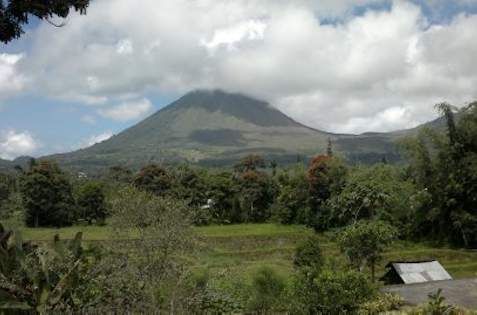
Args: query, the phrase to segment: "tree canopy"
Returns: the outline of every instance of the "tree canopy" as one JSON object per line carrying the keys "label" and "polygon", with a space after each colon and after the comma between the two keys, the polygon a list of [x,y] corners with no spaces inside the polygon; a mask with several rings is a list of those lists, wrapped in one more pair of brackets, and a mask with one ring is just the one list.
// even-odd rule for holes
{"label": "tree canopy", "polygon": [[82,14],[86,14],[86,10],[89,4],[90,0],[9,0],[5,1],[0,1],[0,42],[7,43],[18,38],[24,33],[24,25],[28,23],[31,16],[47,21],[56,26],[62,26],[51,23],[50,19],[56,16],[62,18],[66,18],[72,9],[81,13]]}

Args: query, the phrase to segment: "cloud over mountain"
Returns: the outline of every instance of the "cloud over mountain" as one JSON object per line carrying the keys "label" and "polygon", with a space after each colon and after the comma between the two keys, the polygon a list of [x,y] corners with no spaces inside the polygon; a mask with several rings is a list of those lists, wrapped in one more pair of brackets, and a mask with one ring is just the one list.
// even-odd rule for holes
{"label": "cloud over mountain", "polygon": [[28,155],[34,153],[39,147],[39,145],[32,135],[27,131],[4,130],[0,130],[0,158],[5,159],[12,159],[18,156],[23,155]]}
{"label": "cloud over mountain", "polygon": [[[403,128],[431,119],[434,115],[433,104],[444,100],[460,104],[477,98],[477,64],[472,59],[477,53],[477,15],[463,13],[451,16],[444,23],[436,23],[434,13],[426,13],[431,5],[418,5],[419,1],[343,0],[339,1],[283,0],[245,1],[207,0],[145,0],[138,3],[127,0],[92,1],[87,16],[73,15],[60,30],[45,23],[33,32],[33,43],[23,58],[5,67],[16,78],[27,78],[29,89],[43,95],[95,105],[120,103],[124,96],[133,94],[137,100],[152,94],[177,94],[197,88],[217,88],[249,94],[269,101],[294,118],[312,126],[339,132],[357,132]],[[147,104],[125,103],[113,109],[100,109],[100,115],[123,121],[134,118],[134,113],[147,112]],[[468,8],[476,5],[476,0],[460,0],[454,5]],[[433,0],[434,7],[446,7],[443,0]]]}

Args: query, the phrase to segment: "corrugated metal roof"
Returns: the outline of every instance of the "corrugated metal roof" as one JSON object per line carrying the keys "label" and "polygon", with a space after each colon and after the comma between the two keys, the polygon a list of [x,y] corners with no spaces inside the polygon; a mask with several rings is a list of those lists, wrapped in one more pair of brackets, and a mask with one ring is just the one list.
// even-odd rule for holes
{"label": "corrugated metal roof", "polygon": [[391,263],[392,266],[396,271],[404,282],[406,284],[415,283],[419,283],[432,281],[445,280],[451,280],[452,278],[446,270],[442,266],[438,261],[429,261],[425,262],[395,262]]}

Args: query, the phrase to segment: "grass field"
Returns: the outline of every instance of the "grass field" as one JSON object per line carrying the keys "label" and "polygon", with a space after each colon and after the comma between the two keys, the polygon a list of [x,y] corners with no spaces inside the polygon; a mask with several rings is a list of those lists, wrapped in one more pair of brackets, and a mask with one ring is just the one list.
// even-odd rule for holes
{"label": "grass field", "polygon": [[[221,285],[228,285],[235,282],[247,282],[255,271],[262,266],[270,266],[285,277],[289,276],[293,270],[292,262],[294,250],[297,244],[313,232],[302,226],[290,226],[271,224],[242,224],[240,225],[229,225],[198,227],[194,228],[201,241],[202,246],[197,258],[197,267],[208,270],[212,280]],[[378,275],[384,273],[384,265],[390,260],[413,260],[433,258],[439,260],[454,278],[477,277],[477,251],[433,247],[425,244],[405,242],[398,242],[386,253],[385,257],[377,269]],[[111,240],[111,229],[107,226],[75,226],[60,229],[48,228],[40,228],[36,229],[21,227],[19,228],[25,240],[40,241],[52,240],[55,234],[59,234],[62,239],[72,238],[77,231],[82,231],[85,241],[96,241]],[[345,260],[340,253],[336,245],[328,235],[320,235],[320,242],[324,255],[335,264],[344,264]]]}

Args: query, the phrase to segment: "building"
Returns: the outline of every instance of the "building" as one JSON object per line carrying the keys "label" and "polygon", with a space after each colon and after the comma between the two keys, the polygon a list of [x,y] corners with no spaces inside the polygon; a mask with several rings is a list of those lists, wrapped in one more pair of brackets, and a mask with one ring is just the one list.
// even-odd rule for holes
{"label": "building", "polygon": [[420,283],[443,280],[452,280],[452,278],[439,262],[435,260],[424,260],[420,261],[399,261],[389,262],[385,267],[389,269],[380,280],[387,284],[407,284]]}

